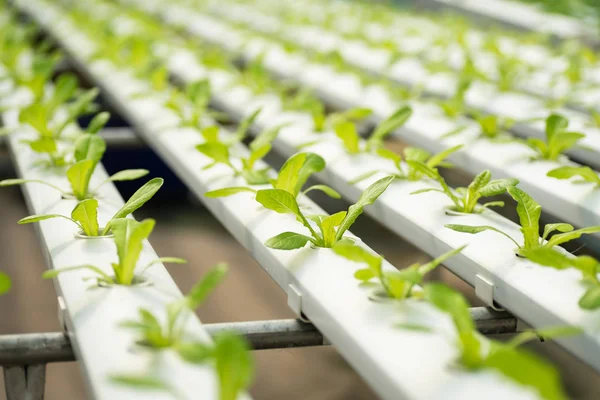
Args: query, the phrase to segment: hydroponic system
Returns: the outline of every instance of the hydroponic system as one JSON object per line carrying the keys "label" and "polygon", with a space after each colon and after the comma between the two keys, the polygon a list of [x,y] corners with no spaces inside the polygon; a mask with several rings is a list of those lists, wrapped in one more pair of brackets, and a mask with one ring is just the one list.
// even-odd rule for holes
{"label": "hydroponic system", "polygon": [[[20,185],[30,214],[13,222],[34,225],[49,268],[40,279],[54,279],[63,333],[0,335],[0,357],[8,399],[43,399],[46,363],[77,360],[82,369],[90,399],[250,399],[254,366],[252,350],[331,344],[381,399],[565,399],[571,397],[555,364],[522,344],[532,341],[554,341],[593,371],[600,371],[600,67],[597,5],[581,0],[572,10],[533,1],[493,0],[425,0],[410,8],[361,1],[271,0],[0,0],[0,131],[11,154],[16,176],[0,181],[0,187]],[[166,181],[144,169],[127,169],[108,175],[101,162],[108,146],[102,133],[113,114],[118,114],[262,267],[286,295],[297,320],[204,324],[193,313],[202,304],[210,308],[210,293],[236,265],[219,264],[200,277],[189,293],[182,294],[169,274],[168,265],[186,263],[176,254],[156,254],[148,240],[156,223],[151,218],[138,221],[131,215],[157,194]],[[393,266],[350,231],[362,213],[430,256],[430,262]],[[447,268],[469,285],[485,307],[471,307],[460,291],[428,278],[435,268]],[[314,199],[343,199],[347,205],[329,215]],[[133,181],[139,188],[125,201],[114,182]],[[449,167],[468,177],[461,187],[447,177]],[[11,277],[0,274],[0,291],[10,291]],[[286,162],[270,163],[273,153]]]}

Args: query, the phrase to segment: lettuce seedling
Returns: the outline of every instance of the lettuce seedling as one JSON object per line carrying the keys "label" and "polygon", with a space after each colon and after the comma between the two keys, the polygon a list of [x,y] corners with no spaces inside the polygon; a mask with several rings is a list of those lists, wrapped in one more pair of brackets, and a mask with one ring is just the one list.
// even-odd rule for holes
{"label": "lettuce seedling", "polygon": [[106,149],[106,144],[103,138],[93,133],[87,133],[79,136],[75,143],[74,158],[74,163],[66,170],[66,175],[71,187],[71,192],[66,191],[57,186],[41,180],[23,179],[9,179],[0,181],[0,187],[19,185],[25,183],[38,183],[43,184],[57,190],[65,197],[74,197],[78,200],[84,200],[95,196],[98,189],[103,185],[109,182],[134,180],[147,175],[149,171],[144,169],[133,169],[120,171],[114,174],[93,189],[89,188],[91,178],[95,169],[102,157]]}
{"label": "lettuce seedling", "polygon": [[[340,194],[328,186],[320,184],[311,186],[303,191],[302,188],[310,177],[315,173],[322,171],[325,167],[325,160],[317,154],[308,152],[306,153],[298,153],[288,159],[282,167],[276,179],[271,179],[270,182],[274,188],[284,190],[290,193],[297,199],[301,195],[305,195],[310,192],[316,190],[320,191],[333,198],[341,198]],[[207,192],[206,191],[205,196],[211,198],[225,197],[242,192],[249,192],[256,193],[256,190],[248,187],[230,187]]]}
{"label": "lettuce seedling", "polygon": [[[402,163],[402,156],[390,150],[383,148],[377,149],[377,154],[383,158],[391,160],[394,164],[398,171],[394,176],[400,180],[417,181],[423,178],[423,172],[418,168],[414,168],[413,162],[420,162],[431,168],[442,167],[449,168],[453,165],[444,160],[453,153],[462,148],[462,144],[447,149],[439,153],[432,155],[424,149],[413,147],[408,147],[404,149],[404,159],[406,163]],[[361,175],[349,182],[353,184],[368,178],[380,171],[374,170]]]}
{"label": "lettuce seedling", "polygon": [[589,167],[582,166],[578,167],[564,166],[552,170],[547,173],[547,176],[563,180],[572,178],[576,176],[582,179],[574,180],[573,183],[581,184],[582,183],[590,183],[596,186],[596,188],[600,189],[600,176],[593,170]]}
{"label": "lettuce seedling", "polygon": [[369,138],[364,142],[364,146],[361,146],[361,139],[356,127],[356,124],[348,120],[338,121],[334,124],[335,133],[341,140],[346,151],[350,154],[357,154],[363,152],[374,152],[383,147],[383,141],[386,136],[406,123],[412,114],[412,108],[404,106],[379,123]]}
{"label": "lettuce seedling", "polygon": [[490,202],[479,205],[478,202],[482,197],[491,197],[506,193],[507,189],[512,186],[516,186],[519,182],[516,178],[499,179],[493,180],[490,170],[485,170],[476,176],[467,188],[459,187],[454,190],[447,184],[436,168],[432,168],[428,165],[422,162],[416,161],[409,161],[409,165],[426,176],[437,181],[443,189],[431,188],[420,189],[410,194],[417,194],[429,192],[439,192],[445,194],[455,205],[450,209],[455,212],[466,213],[480,213],[485,209],[493,206],[500,207],[504,207],[504,201],[498,201]]}
{"label": "lettuce seedling", "polygon": [[279,125],[263,131],[250,143],[250,156],[241,159],[242,163],[242,169],[235,166],[232,161],[229,149],[233,144],[241,142],[245,137],[248,129],[260,111],[258,110],[243,120],[233,138],[227,142],[221,142],[218,138],[218,130],[203,129],[202,133],[207,140],[206,142],[196,146],[197,150],[213,160],[213,161],[202,169],[209,169],[218,164],[223,164],[228,166],[234,172],[234,176],[242,176],[249,185],[256,185],[269,183],[269,167],[259,169],[255,169],[256,163],[268,154],[272,147],[271,142],[275,139],[279,132],[285,125]]}
{"label": "lettuce seedling", "polygon": [[382,266],[383,259],[380,255],[371,253],[362,247],[350,242],[342,241],[335,244],[333,247],[335,253],[351,261],[367,264],[368,267],[360,269],[354,273],[355,278],[364,283],[369,282],[373,279],[377,279],[379,284],[379,288],[376,294],[382,293],[386,297],[397,300],[401,300],[413,297],[421,297],[421,290],[416,291],[418,285],[422,284],[425,275],[432,271],[446,260],[462,251],[467,245],[450,251],[431,261],[422,265],[418,263],[413,264],[406,268],[399,271],[383,271]]}
{"label": "lettuce seedling", "polygon": [[558,114],[551,114],[546,120],[546,141],[536,138],[528,138],[526,142],[537,154],[530,159],[535,160],[541,160],[558,161],[564,152],[574,147],[585,135],[581,133],[567,131],[568,123],[568,119]]}
{"label": "lettuce seedling", "polygon": [[[300,209],[294,195],[286,190],[280,189],[266,189],[257,191],[256,200],[266,208],[282,214],[292,214],[309,230],[311,237],[294,232],[284,232],[269,239],[265,243],[267,247],[282,250],[290,250],[302,248],[309,242],[318,247],[330,248],[343,239],[344,234],[361,214],[366,206],[372,204],[387,188],[395,178],[391,175],[377,181],[368,187],[361,195],[358,201],[349,207],[348,211],[342,211],[330,216],[323,215],[305,216]],[[309,220],[313,222],[320,231],[316,232]]]}
{"label": "lettuce seedling", "polygon": [[579,305],[582,309],[593,310],[600,308],[600,281],[597,274],[600,273],[600,262],[589,256],[584,256],[574,257],[551,248],[539,247],[540,248],[526,249],[520,253],[533,262],[544,266],[562,270],[570,268],[574,268],[582,273],[583,283],[586,287],[586,291],[579,301]]}
{"label": "lettuce seedling", "polygon": [[430,283],[424,287],[424,296],[427,301],[442,311],[450,315],[457,332],[457,343],[460,353],[457,362],[461,367],[471,371],[489,370],[497,372],[519,384],[526,386],[538,394],[541,398],[549,400],[563,400],[567,398],[561,385],[559,373],[556,369],[536,355],[526,350],[517,347],[526,341],[538,338],[548,339],[553,337],[578,334],[580,330],[576,328],[552,328],[536,332],[524,332],[508,342],[487,340],[476,331],[474,322],[469,312],[467,300],[459,292],[440,283]]}
{"label": "lettuce seedling", "polygon": [[[50,270],[45,272],[42,276],[45,279],[51,279],[62,273],[77,270],[87,269],[95,273],[98,276],[94,278],[98,284],[111,285],[122,285],[129,286],[137,283],[135,272],[138,260],[143,247],[143,241],[149,237],[154,227],[155,223],[154,219],[146,219],[140,222],[126,218],[120,218],[112,221],[111,227],[114,237],[114,241],[116,245],[119,262],[111,264],[114,274],[113,276],[106,273],[101,269],[93,265],[89,264]],[[181,264],[187,262],[183,259],[171,257],[164,257],[152,261],[143,268],[142,272],[154,264],[162,262],[167,263],[167,262]]]}
{"label": "lettuce seedling", "polygon": [[437,102],[438,104],[447,117],[454,119],[466,113],[467,108],[465,100],[466,95],[471,85],[472,81],[471,79],[461,78],[457,84],[457,88],[454,94],[451,98],[444,100],[440,100]]}
{"label": "lettuce seedling", "polygon": [[34,215],[26,217],[18,221],[19,224],[25,224],[32,223],[54,218],[64,218],[76,224],[86,236],[94,237],[97,236],[104,236],[110,234],[113,221],[126,217],[142,206],[151,199],[164,183],[163,178],[154,178],[148,182],[135,192],[120,210],[119,209],[101,230],[97,219],[98,212],[98,201],[95,199],[86,199],[77,204],[73,210],[70,217],[59,214],[52,214]]}
{"label": "lettuce seedling", "polygon": [[[584,234],[589,234],[600,232],[600,226],[595,226],[574,230],[573,226],[567,223],[553,223],[545,225],[543,235],[539,237],[539,222],[542,210],[540,205],[524,191],[514,186],[509,186],[505,189],[517,203],[517,212],[519,216],[522,235],[523,233],[523,245],[520,245],[514,238],[502,231],[492,226],[474,226],[449,224],[444,226],[455,231],[464,233],[475,234],[486,231],[493,231],[502,234],[513,242],[517,246],[519,256],[523,250],[541,248],[550,248],[579,238]],[[556,234],[549,238],[549,235],[554,232],[561,232]]]}
{"label": "lettuce seedling", "polygon": [[[219,381],[219,400],[235,400],[240,392],[246,389],[252,381],[254,367],[249,345],[244,337],[228,332],[216,334],[213,338],[214,344],[187,340],[185,336],[185,325],[187,320],[214,289],[224,278],[228,268],[225,264],[219,264],[206,274],[192,289],[185,297],[172,303],[167,306],[167,317],[165,323],[161,324],[160,320],[147,309],[139,309],[139,320],[131,321],[126,321],[120,325],[138,331],[141,337],[137,344],[155,351],[173,349],[184,361],[195,364],[205,364],[212,363],[216,370]],[[146,388],[158,390],[169,390],[169,385],[162,381],[160,377],[155,377],[150,374],[145,376],[117,374],[110,377],[113,382],[135,387],[139,387],[141,381]]]}
{"label": "lettuce seedling", "polygon": [[219,121],[227,120],[227,115],[219,112],[212,111],[208,109],[211,98],[211,93],[210,82],[205,79],[188,84],[183,91],[175,90],[171,91],[171,95],[165,104],[166,107],[174,111],[180,119],[180,127],[189,127],[202,130],[207,128],[204,118],[206,116]]}

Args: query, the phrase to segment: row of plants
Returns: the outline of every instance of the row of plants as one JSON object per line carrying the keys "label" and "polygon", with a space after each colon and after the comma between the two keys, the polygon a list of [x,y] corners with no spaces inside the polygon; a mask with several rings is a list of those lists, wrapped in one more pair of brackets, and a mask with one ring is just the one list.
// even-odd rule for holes
{"label": "row of plants", "polygon": [[[410,46],[405,51],[401,40],[390,40],[388,36],[377,34],[372,38],[368,35],[358,35],[354,32],[370,31],[359,27],[367,27],[377,22],[364,12],[364,7],[357,6],[352,18],[361,22],[356,30],[341,29],[348,17],[332,5],[330,10],[324,5],[326,19],[309,12],[312,8],[286,5],[275,8],[267,0],[261,10],[270,15],[274,14],[274,10],[279,11],[277,18],[281,19],[280,29],[288,31],[295,25],[299,27],[305,26],[312,30],[317,26],[351,41],[364,43],[373,48],[383,50],[388,54],[386,70],[392,70],[398,62],[418,55],[422,62],[422,66],[430,75],[441,74],[459,74],[461,78],[492,85],[500,92],[519,92],[525,90],[537,94],[538,88],[530,88],[530,82],[538,75],[550,75],[545,78],[548,82],[544,90],[544,95],[549,97],[542,106],[555,110],[567,103],[574,104],[581,102],[582,107],[587,107],[592,116],[588,121],[591,126],[595,126],[597,111],[586,99],[585,92],[598,86],[589,71],[593,70],[597,61],[594,52],[583,46],[569,42],[561,53],[561,58],[567,61],[567,69],[544,71],[513,54],[506,54],[505,38],[487,35],[482,46],[474,48],[469,35],[471,27],[462,26],[459,36],[453,41],[448,38],[456,38],[444,32],[440,41],[427,44],[431,35],[427,30],[420,35],[407,33],[407,40],[422,40],[422,49],[416,53]],[[228,15],[223,9],[216,9],[220,15]],[[249,14],[239,12],[238,16],[245,19]],[[457,61],[457,51],[461,52],[460,61]],[[442,21],[447,27],[448,21]],[[448,29],[452,30],[452,23]]]}
{"label": "row of plants", "polygon": [[[278,249],[296,249],[306,246],[309,242],[316,247],[339,247],[339,252],[344,254],[348,245],[348,253],[358,251],[355,244],[344,238],[344,234],[365,206],[373,202],[396,177],[392,176],[379,180],[365,191],[357,203],[347,211],[329,216],[317,216],[305,215],[301,210],[301,206],[296,199],[301,192],[303,181],[299,187],[297,181],[288,186],[283,186],[292,178],[306,175],[302,171],[309,171],[315,161],[319,155],[301,153],[288,160],[280,172],[278,178],[271,181],[273,189],[257,189],[250,187],[225,188],[206,194],[212,197],[235,194],[244,191],[255,192],[257,201],[265,207],[280,213],[293,214],[310,233],[310,236],[302,235],[295,232],[285,232],[268,240],[266,245]],[[422,276],[415,281],[400,282],[404,280],[387,277],[381,283],[383,287],[387,286],[396,289],[400,287],[411,288],[407,291],[395,290],[389,293],[396,293],[392,298],[405,298],[412,293],[415,285],[427,271],[434,268],[441,260],[437,260],[425,266],[415,266],[416,274]],[[477,178],[470,187],[469,197],[464,193],[466,199],[481,196],[496,187],[501,188],[496,191],[514,187],[515,182],[508,180],[499,182],[491,180],[488,173]],[[425,164],[416,162],[409,165],[423,175],[432,171]],[[490,358],[474,359],[470,367],[474,369],[485,367]],[[468,336],[471,329],[461,323],[461,335]],[[376,266],[369,279],[378,278]],[[363,269],[358,275],[366,278],[369,274]],[[459,307],[454,319],[460,320],[461,308]],[[334,124],[338,126],[347,125],[347,119]],[[220,162],[228,165],[234,164],[228,156],[226,162]],[[463,342],[463,350],[469,352],[468,348]],[[480,212],[474,206],[472,212]],[[471,199],[464,204],[473,204]],[[470,338],[465,338],[465,343],[469,342]],[[407,111],[398,114],[406,115]],[[211,157],[214,161],[218,161],[215,157]],[[501,358],[507,354],[499,354]],[[509,346],[512,352],[515,349]],[[369,266],[377,264],[372,262]],[[232,173],[237,173],[232,168]]]}
{"label": "row of plants", "polygon": [[[172,257],[157,258],[146,265],[140,265],[139,260],[145,242],[154,229],[155,221],[149,218],[139,222],[128,217],[153,197],[163,184],[163,178],[154,178],[142,185],[114,215],[105,221],[99,221],[99,208],[105,200],[101,187],[110,182],[133,180],[147,175],[149,171],[140,169],[117,172],[96,186],[90,186],[106,149],[106,143],[99,133],[111,117],[107,112],[98,112],[93,100],[98,96],[98,89],[82,90],[78,79],[70,73],[63,73],[52,79],[58,61],[63,55],[52,50],[49,41],[33,48],[34,39],[40,32],[35,26],[21,24],[15,15],[3,9],[10,16],[1,24],[0,49],[0,63],[6,69],[3,78],[14,83],[14,88],[28,88],[33,95],[30,105],[10,111],[19,112],[18,126],[5,127],[4,133],[28,138],[18,140],[15,150],[23,154],[27,148],[35,154],[35,168],[50,174],[48,180],[28,179],[9,179],[0,181],[0,186],[27,184],[42,184],[57,190],[63,201],[77,202],[70,215],[54,214],[33,215],[19,220],[20,225],[58,218],[66,219],[73,223],[75,241],[84,239],[109,240],[114,242],[118,261],[110,265],[110,273],[106,272],[106,266],[87,264],[48,270],[42,276],[48,280],[64,273],[79,270],[89,270],[92,274],[83,280],[93,279],[94,285],[108,290],[115,285],[134,286],[146,283],[145,271],[157,263],[186,263],[183,259]],[[124,328],[138,330],[139,338],[136,344],[153,353],[158,362],[162,351],[170,350],[178,354],[183,361],[195,365],[213,365],[219,382],[219,399],[234,400],[252,381],[253,363],[246,340],[233,332],[215,335],[211,344],[201,340],[188,331],[187,321],[208,295],[226,277],[227,265],[218,265],[203,277],[186,296],[166,305],[167,320],[147,309],[139,309],[139,320],[122,322]],[[181,398],[183,391],[149,372],[145,374],[117,373],[111,375],[111,381],[143,389],[165,390]],[[90,113],[96,113],[87,127],[81,128],[78,123],[79,117]],[[31,55],[31,63],[24,67],[23,60],[25,55]],[[24,129],[32,134],[22,136]],[[1,287],[8,289],[3,280]],[[68,185],[56,184],[57,180]]]}

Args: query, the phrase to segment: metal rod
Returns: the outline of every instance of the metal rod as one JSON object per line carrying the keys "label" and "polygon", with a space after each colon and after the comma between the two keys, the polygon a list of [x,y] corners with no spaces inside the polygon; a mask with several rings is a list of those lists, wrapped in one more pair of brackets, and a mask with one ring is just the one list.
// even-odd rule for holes
{"label": "metal rod", "polygon": [[[261,350],[316,346],[327,344],[323,336],[313,324],[307,323],[294,319],[259,321],[208,324],[204,324],[206,331],[212,335],[225,331],[235,332],[246,337],[254,350]],[[68,337],[59,331],[52,333],[41,333],[10,335],[0,336],[0,365],[23,365],[56,362],[76,361]],[[517,319],[506,312],[497,312],[481,306],[469,309],[479,331],[485,334],[515,333],[517,328]]]}

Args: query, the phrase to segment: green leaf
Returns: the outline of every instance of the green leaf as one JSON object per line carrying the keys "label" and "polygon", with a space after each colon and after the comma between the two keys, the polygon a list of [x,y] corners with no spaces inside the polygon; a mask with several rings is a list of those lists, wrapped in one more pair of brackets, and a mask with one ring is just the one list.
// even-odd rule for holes
{"label": "green leaf", "polygon": [[506,343],[506,346],[515,348],[520,346],[529,341],[534,340],[546,341],[562,337],[573,336],[582,334],[584,332],[581,328],[573,326],[556,326],[534,330],[525,331],[520,333]]}
{"label": "green leaf", "polygon": [[547,173],[547,176],[559,179],[569,179],[575,176],[579,176],[587,181],[595,184],[600,185],[600,176],[593,170],[589,167],[576,167],[564,166],[552,170]]}
{"label": "green leaf", "polygon": [[228,266],[224,263],[218,264],[205,274],[202,278],[190,291],[185,297],[185,304],[191,311],[199,307],[213,290],[223,281],[228,271]]}
{"label": "green leaf", "polygon": [[66,267],[45,271],[42,275],[42,279],[52,279],[56,277],[60,274],[66,272],[84,269],[87,269],[95,273],[100,276],[100,278],[108,282],[112,281],[112,278],[97,267],[90,265],[78,265],[80,266]]}
{"label": "green leaf", "polygon": [[323,239],[325,247],[329,247],[333,246],[336,240],[336,236],[335,227],[339,226],[347,215],[346,211],[341,211],[337,213],[327,217],[322,220],[321,227],[323,235]]}
{"label": "green leaf", "polygon": [[298,217],[302,217],[294,195],[284,190],[278,189],[265,189],[257,191],[256,200],[266,208],[282,214],[293,214]]}
{"label": "green leaf", "polygon": [[340,116],[341,116],[341,118],[347,119],[353,121],[359,121],[364,119],[372,115],[373,113],[372,109],[368,108],[355,107],[343,112]]}
{"label": "green leaf", "polygon": [[520,384],[531,388],[539,394],[541,398],[548,400],[558,400],[567,399],[560,383],[560,376],[556,370],[550,365],[533,354],[529,352],[504,346],[501,346],[491,353],[484,361],[484,366],[488,368],[496,370],[505,376]]}
{"label": "green leaf", "polygon": [[539,221],[541,214],[541,206],[532,198],[526,193],[520,189],[514,186],[508,186],[507,191],[517,203],[517,212],[519,217],[524,239],[524,248],[533,248],[539,246]]}
{"label": "green leaf", "polygon": [[271,145],[276,138],[282,128],[288,126],[290,123],[284,123],[263,131],[250,143],[250,150],[256,150],[263,147],[267,145]]}
{"label": "green leaf", "polygon": [[303,163],[300,169],[297,173],[297,179],[296,183],[294,187],[294,193],[297,195],[305,184],[312,174],[318,173],[324,169],[326,164],[324,159],[320,156],[315,153],[307,152]]}
{"label": "green leaf", "polygon": [[196,146],[196,149],[208,157],[214,160],[215,162],[230,165],[229,158],[229,151],[228,146],[222,143],[218,142],[207,142]]}
{"label": "green leaf", "polygon": [[591,226],[593,227],[588,227],[564,233],[554,235],[544,246],[548,247],[552,247],[580,238],[584,234],[590,234],[600,232],[600,226]]}
{"label": "green leaf", "polygon": [[99,132],[108,122],[110,118],[110,113],[108,112],[101,112],[96,115],[90,122],[87,128],[86,127],[86,132],[90,134],[95,134]]}
{"label": "green leaf", "polygon": [[553,223],[551,224],[547,224],[545,225],[543,234],[542,239],[545,240],[549,235],[551,233],[555,231],[558,231],[563,233],[573,231],[574,227],[570,224],[566,223]]}
{"label": "green leaf", "polygon": [[119,259],[119,265],[113,265],[116,281],[121,285],[131,285],[138,259],[143,247],[143,241],[148,238],[154,228],[155,222],[153,219],[147,219],[140,222],[130,219],[123,218],[113,220],[112,225],[112,229]]}
{"label": "green leaf", "polygon": [[560,270],[566,269],[574,267],[574,260],[570,257],[562,253],[551,248],[543,247],[536,247],[538,248],[522,249],[518,253],[533,262],[547,267],[551,267]]}
{"label": "green leaf", "polygon": [[273,249],[284,250],[291,250],[303,248],[309,241],[312,242],[312,238],[298,233],[292,232],[284,232],[268,239],[265,243],[266,246]]}
{"label": "green leaf", "polygon": [[600,306],[600,286],[589,288],[583,296],[579,301],[579,305],[582,309],[591,310],[597,310]]}
{"label": "green leaf", "polygon": [[404,158],[408,161],[413,161],[425,163],[431,156],[431,154],[425,150],[420,148],[414,147],[408,147],[404,149]]}
{"label": "green leaf", "polygon": [[12,282],[9,276],[5,273],[4,272],[0,272],[0,295],[7,293],[10,289],[12,285]]}
{"label": "green leaf", "polygon": [[393,161],[396,166],[402,161],[402,157],[398,154],[388,149],[384,148],[379,148],[376,153],[381,157],[389,160]]}
{"label": "green leaf", "polygon": [[79,84],[79,82],[76,76],[70,73],[62,73],[56,80],[54,87],[54,92],[52,97],[48,103],[48,110],[52,113],[61,105],[65,103],[75,94]]}
{"label": "green leaf", "polygon": [[136,375],[128,374],[113,374],[108,377],[110,377],[110,381],[116,384],[132,387],[141,390],[152,390],[169,391],[171,390],[166,383],[155,377],[149,376]]}
{"label": "green leaf", "polygon": [[97,199],[87,199],[80,202],[73,210],[71,214],[71,218],[76,221],[80,223],[83,229],[84,233],[88,236],[98,236],[99,230],[97,215],[98,203]]}
{"label": "green leaf", "polygon": [[231,187],[227,188],[219,189],[211,191],[205,193],[204,196],[210,198],[215,198],[231,196],[232,195],[243,192],[247,192],[256,193],[256,190],[246,187]]}
{"label": "green leaf", "polygon": [[484,186],[479,190],[479,194],[483,197],[489,197],[499,195],[505,193],[510,186],[515,186],[519,184],[519,180],[514,178],[508,178],[506,179],[501,179],[493,180]]}
{"label": "green leaf", "polygon": [[389,186],[393,182],[395,178],[394,176],[388,176],[381,179],[370,185],[361,195],[357,202],[349,207],[348,212],[346,216],[338,228],[336,236],[336,240],[340,240],[345,232],[347,231],[363,211],[364,207],[373,203]]}
{"label": "green leaf", "polygon": [[348,153],[353,154],[359,153],[360,151],[359,145],[360,139],[358,134],[354,123],[347,121],[343,121],[345,122],[340,122],[335,125],[335,130],[336,136],[341,139],[345,148]]}
{"label": "green leaf", "polygon": [[117,211],[106,225],[102,235],[106,235],[110,230],[113,221],[117,219],[124,218],[138,209],[154,196],[157,191],[161,188],[164,182],[163,178],[153,178],[137,190],[129,199],[122,208]]}
{"label": "green leaf", "polygon": [[460,247],[449,251],[445,253],[431,261],[419,267],[418,268],[418,272],[423,276],[425,275],[437,267],[437,266],[442,264],[448,259],[459,253],[467,247],[467,244]]}
{"label": "green leaf", "polygon": [[553,137],[559,133],[561,133],[567,128],[569,123],[568,119],[560,115],[556,114],[551,114],[546,120],[546,136],[549,141]]}
{"label": "green leaf", "polygon": [[357,270],[354,274],[354,277],[358,280],[362,281],[363,282],[367,282],[376,277],[375,273],[370,269],[359,269],[361,270]]}
{"label": "green leaf", "polygon": [[22,124],[28,124],[32,127],[38,132],[40,136],[45,137],[53,137],[53,132],[49,130],[48,125],[50,116],[48,116],[46,108],[42,104],[38,103],[34,103],[29,106],[21,110],[19,116],[19,122]]}
{"label": "green leaf", "polygon": [[219,126],[215,125],[201,129],[201,135],[202,135],[206,142],[217,142],[218,140],[219,130]]}
{"label": "green leaf", "polygon": [[254,121],[260,113],[261,109],[259,108],[249,115],[244,118],[240,123],[235,133],[233,138],[232,143],[240,142],[244,139],[246,135],[248,130],[254,122]]}
{"label": "green leaf", "polygon": [[64,191],[60,188],[59,187],[41,180],[21,179],[7,179],[0,181],[0,187],[5,187],[18,185],[28,183],[37,183],[45,185],[50,187],[62,193],[64,193]]}
{"label": "green leaf", "polygon": [[248,344],[245,339],[232,333],[223,333],[214,337],[215,344],[214,349],[214,354],[216,363],[215,367],[219,378],[220,395],[219,400],[236,400],[239,393],[246,389],[252,383],[254,372],[254,365]]}
{"label": "green leaf", "polygon": [[177,343],[176,350],[181,357],[186,361],[190,363],[197,364],[202,364],[206,362],[214,357],[214,351],[212,347],[204,343],[197,342]]}
{"label": "green leaf", "polygon": [[16,223],[21,224],[26,224],[33,223],[49,219],[58,218],[69,218],[59,214],[45,214],[43,215],[33,215],[23,218]]}
{"label": "green leaf", "polygon": [[567,150],[573,147],[579,141],[585,137],[585,135],[581,133],[573,132],[562,132],[553,137],[549,143],[549,149],[546,158],[550,160],[557,160],[560,155]]}
{"label": "green leaf", "polygon": [[123,170],[116,173],[109,177],[107,181],[128,181],[135,180],[147,175],[149,171],[145,169],[126,169],[128,170]]}
{"label": "green leaf", "polygon": [[[381,277],[381,267],[383,258],[377,254],[374,254],[355,244],[341,241],[334,244],[332,249],[335,253],[351,261],[362,263],[366,263],[368,265],[373,277]],[[357,276],[357,279],[367,280],[369,279],[363,279]],[[365,274],[362,278],[366,278]]]}
{"label": "green leaf", "polygon": [[313,185],[306,189],[303,193],[306,194],[310,192],[311,191],[316,190],[321,191],[327,195],[332,198],[339,199],[341,198],[341,196],[338,192],[331,188],[325,185],[319,184],[317,185]]}
{"label": "green leaf", "polygon": [[377,126],[373,133],[367,141],[367,148],[372,150],[380,146],[385,136],[405,124],[412,114],[412,108],[405,106],[396,111]]}
{"label": "green leaf", "polygon": [[39,139],[27,142],[32,150],[39,153],[47,153],[52,154],[57,151],[57,145],[56,140],[50,137],[40,137]]}
{"label": "green leaf", "polygon": [[465,203],[463,211],[467,213],[472,213],[474,209],[480,196],[479,191],[486,185],[490,182],[491,178],[491,173],[489,170],[485,170],[477,175],[472,182],[468,186],[464,203]]}
{"label": "green leaf", "polygon": [[465,298],[457,291],[441,283],[429,283],[424,288],[424,296],[426,300],[442,311],[450,314],[456,326],[459,333],[471,332],[476,328],[468,309],[469,305]]}
{"label": "green leaf", "polygon": [[264,157],[269,153],[271,149],[271,144],[267,144],[262,147],[253,149],[251,152],[250,156],[246,164],[247,169],[251,170],[256,162]]}
{"label": "green leaf", "polygon": [[459,145],[452,147],[438,153],[432,156],[426,161],[426,165],[431,168],[434,168],[438,166],[450,155],[461,149],[464,145]]}
{"label": "green leaf", "polygon": [[486,225],[480,226],[473,226],[454,224],[448,224],[444,227],[461,233],[476,234],[486,231],[493,231],[501,234],[511,240],[517,247],[521,247],[514,239],[507,234],[494,227]]}
{"label": "green leaf", "polygon": [[74,155],[77,162],[85,160],[91,160],[96,163],[101,160],[106,150],[106,141],[101,137],[94,134],[85,134],[78,137],[75,143],[75,148]]}
{"label": "green leaf", "polygon": [[74,164],[67,170],[66,174],[71,186],[73,195],[79,200],[84,200],[88,196],[90,179],[95,168],[96,164],[93,160],[83,160]]}

